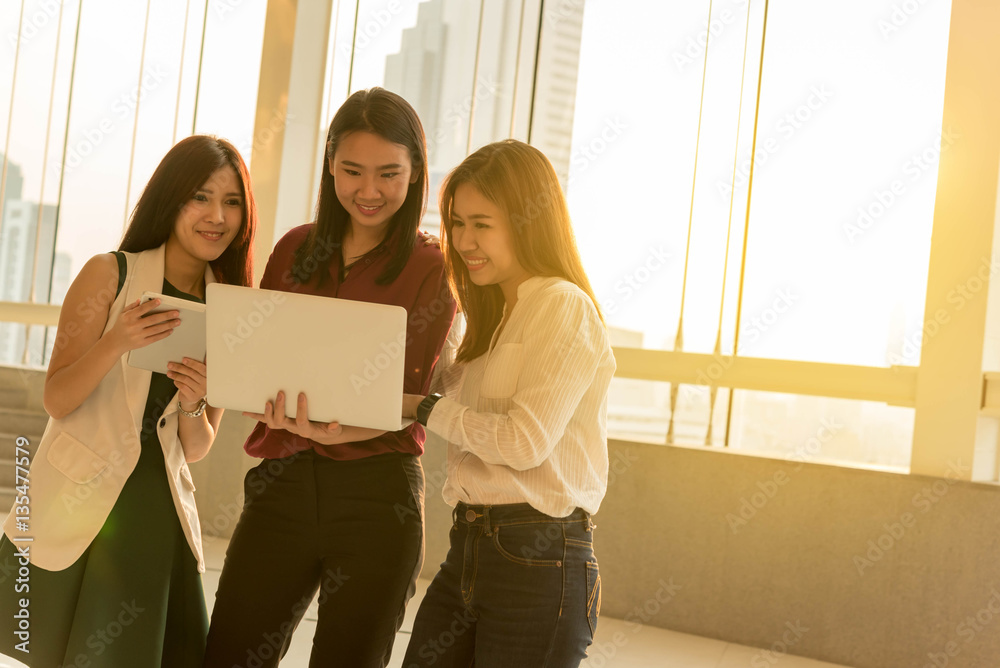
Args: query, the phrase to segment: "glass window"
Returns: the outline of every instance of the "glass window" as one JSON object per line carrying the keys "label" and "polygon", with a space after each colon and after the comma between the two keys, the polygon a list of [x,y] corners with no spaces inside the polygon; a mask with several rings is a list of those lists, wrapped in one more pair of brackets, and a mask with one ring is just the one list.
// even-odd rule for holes
{"label": "glass window", "polygon": [[[940,131],[950,3],[923,7],[900,26],[886,6],[853,0],[835,10],[812,3],[769,7],[759,110],[755,120],[765,4],[736,0],[711,5],[707,2],[643,4],[643,22],[616,2],[588,0],[584,4],[579,54],[563,49],[561,66],[576,73],[566,191],[584,262],[616,339],[637,347],[875,366],[918,363],[938,154],[958,139]],[[678,388],[675,398],[657,383],[616,383],[610,396],[609,423],[648,405],[666,434],[673,404],[675,442],[703,443],[712,414],[712,443],[723,444],[730,394],[720,389],[710,412],[708,388]],[[828,458],[904,467],[909,463],[892,443],[879,455],[864,454],[840,438],[824,452]],[[731,445],[753,450],[758,442],[744,435],[755,418],[764,423],[779,413],[748,411],[739,429],[730,424]],[[912,433],[912,411],[884,407],[875,419],[895,424],[893,435]],[[797,405],[796,419],[819,419],[812,399]],[[732,423],[741,405],[762,393],[735,393]],[[545,81],[550,62],[540,56],[538,82]],[[532,135],[550,120],[535,113]],[[754,187],[747,214],[750,168]]]}
{"label": "glass window", "polygon": [[[534,30],[530,17],[523,16],[521,0],[507,0],[482,3],[484,14],[480,22],[480,4],[463,0],[429,0],[389,3],[367,0],[360,2],[351,91],[378,85],[400,94],[412,104],[421,118],[428,144],[430,195],[424,227],[436,232],[441,224],[436,199],[443,177],[470,152],[487,143],[510,136],[516,100],[526,105],[527,91],[514,91],[521,21],[529,32]],[[531,40],[520,40],[523,67],[525,54],[531,53]]]}
{"label": "glass window", "polygon": [[[832,7],[807,3],[775,6],[769,18],[758,133],[758,164],[754,177],[744,300],[744,310],[753,313],[767,309],[782,295],[792,303],[787,314],[739,350],[745,355],[861,365],[918,364],[939,154],[960,139],[941,127],[950,9],[951,2],[924,4],[901,25],[886,4],[851,0]],[[741,144],[741,154],[749,158],[749,144]],[[756,327],[745,319],[743,328]]]}
{"label": "glass window", "polygon": [[[909,469],[913,431],[914,410],[872,402],[738,390],[735,394],[729,442],[732,449],[801,462],[826,463],[842,465],[860,464],[879,469],[905,472]],[[714,425],[721,439],[725,424],[725,403]]]}
{"label": "glass window", "polygon": [[209,5],[200,81],[194,129],[198,133],[214,134],[226,138],[237,147],[249,167],[252,161],[252,149],[255,141],[265,141],[271,136],[268,127],[278,127],[287,121],[276,109],[264,127],[255,129],[260,136],[254,137],[257,101],[267,4],[267,0],[219,1],[212,0]]}
{"label": "glass window", "polygon": [[[10,131],[6,157],[0,146],[0,162],[6,162],[6,185],[0,210],[0,300],[49,302],[51,296],[59,304],[67,286],[65,272],[70,257],[55,248],[61,163],[65,133],[68,93],[76,23],[79,13],[79,2],[27,4],[21,20],[19,3],[6,3],[0,13],[0,33],[7,37],[5,46],[12,55],[17,50],[16,82],[14,86],[14,58],[4,58],[0,70],[0,87],[8,92],[0,116],[0,128]],[[44,356],[44,327],[0,322],[0,364],[41,364]]]}
{"label": "glass window", "polygon": [[[13,112],[8,119],[6,104],[0,112],[0,128],[10,128],[7,180],[0,231],[0,271],[6,278],[0,300],[30,301],[32,276],[35,276],[35,301],[60,304],[71,282],[91,256],[117,248],[130,213],[155,166],[174,142],[196,131],[230,138],[250,162],[266,1],[226,2],[156,0],[124,4],[107,0],[89,2],[27,3],[18,47],[17,85],[13,90]],[[44,329],[0,322],[0,363],[47,364]],[[20,3],[5,3],[0,10],[0,33],[16,37]],[[10,89],[13,73],[13,58],[0,62],[0,85]]]}

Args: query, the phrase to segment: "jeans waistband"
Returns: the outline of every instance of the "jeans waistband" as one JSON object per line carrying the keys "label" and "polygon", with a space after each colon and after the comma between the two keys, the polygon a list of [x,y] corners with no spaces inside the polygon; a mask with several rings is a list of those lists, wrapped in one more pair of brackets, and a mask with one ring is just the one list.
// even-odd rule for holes
{"label": "jeans waistband", "polygon": [[526,503],[490,505],[475,505],[458,502],[453,512],[453,519],[456,523],[460,522],[469,525],[481,525],[487,528],[497,526],[542,523],[555,523],[559,524],[582,523],[589,529],[593,526],[590,513],[578,508],[568,515],[560,518],[553,517],[541,512]]}

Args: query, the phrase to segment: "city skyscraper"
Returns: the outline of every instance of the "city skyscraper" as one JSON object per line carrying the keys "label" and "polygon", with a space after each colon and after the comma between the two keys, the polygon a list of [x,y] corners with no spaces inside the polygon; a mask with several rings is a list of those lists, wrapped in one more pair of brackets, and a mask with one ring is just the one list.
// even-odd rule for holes
{"label": "city skyscraper", "polygon": [[[432,196],[436,191],[444,174],[481,145],[509,137],[515,101],[515,70],[521,14],[520,3],[508,2],[483,4],[482,36],[477,35],[479,4],[456,0],[431,0],[420,5],[416,25],[403,31],[400,52],[386,57],[385,87],[403,96],[415,107],[423,122],[428,140]],[[538,82],[534,89],[531,142],[549,157],[564,185],[568,181],[583,19],[583,3],[567,3],[542,17],[542,36],[538,51]],[[531,90],[517,91],[518,105],[531,98]]]}
{"label": "city skyscraper", "polygon": [[[4,201],[19,200],[22,198],[23,181],[23,174],[20,166],[12,162],[7,163],[6,187],[4,190]],[[0,152],[0,171],[2,171],[2,166],[5,160],[5,155]]]}
{"label": "city skyscraper", "polygon": [[[68,255],[54,253],[58,206],[22,200],[23,178],[20,166],[8,162],[7,187],[4,196],[3,214],[0,220],[0,301],[26,302],[31,299],[32,277],[34,273],[35,301],[48,304],[51,286],[53,303],[60,303],[69,285],[70,259]],[[26,362],[43,365],[44,327],[31,327],[30,339],[25,325],[17,323],[0,323],[0,363],[19,365]],[[53,261],[57,270],[57,282],[53,283]],[[36,245],[36,235],[39,231],[41,235]]]}

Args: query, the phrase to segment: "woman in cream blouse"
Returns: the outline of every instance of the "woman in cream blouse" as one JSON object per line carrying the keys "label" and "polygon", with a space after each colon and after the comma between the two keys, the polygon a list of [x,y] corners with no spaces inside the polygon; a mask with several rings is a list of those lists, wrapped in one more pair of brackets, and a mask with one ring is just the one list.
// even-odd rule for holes
{"label": "woman in cream blouse", "polygon": [[403,666],[439,666],[578,666],[594,636],[600,604],[600,577],[593,549],[591,515],[597,511],[607,486],[606,400],[615,364],[604,322],[580,260],[560,185],[551,164],[539,150],[513,139],[478,149],[449,175],[441,194],[445,254],[451,280],[467,321],[467,331],[457,353],[456,363],[440,374],[445,396],[404,395],[403,412],[448,441],[448,479],[443,491],[446,502],[455,507],[450,552],[421,604]]}

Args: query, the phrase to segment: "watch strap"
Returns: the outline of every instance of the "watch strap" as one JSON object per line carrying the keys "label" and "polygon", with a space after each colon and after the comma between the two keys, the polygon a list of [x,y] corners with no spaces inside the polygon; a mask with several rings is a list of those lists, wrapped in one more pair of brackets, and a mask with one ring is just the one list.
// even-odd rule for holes
{"label": "watch strap", "polygon": [[426,427],[431,411],[436,403],[441,399],[441,395],[437,394],[431,394],[423,399],[417,406],[416,415],[417,422]]}

